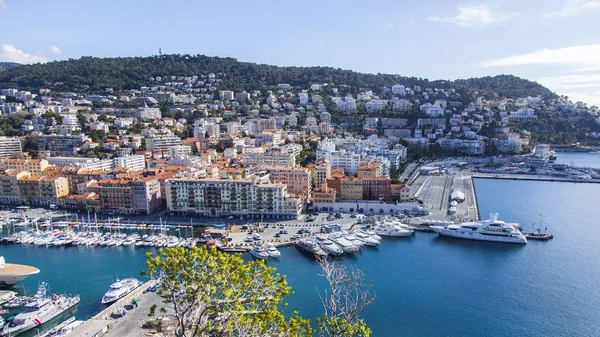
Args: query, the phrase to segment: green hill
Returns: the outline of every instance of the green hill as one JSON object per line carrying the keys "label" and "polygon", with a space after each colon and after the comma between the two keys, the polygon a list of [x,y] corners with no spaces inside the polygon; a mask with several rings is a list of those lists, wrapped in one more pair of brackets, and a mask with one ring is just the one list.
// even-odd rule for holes
{"label": "green hill", "polygon": [[0,62],[0,71],[2,71],[16,67],[21,65],[22,64],[11,62]]}
{"label": "green hill", "polygon": [[165,55],[160,57],[97,58],[89,57],[15,67],[0,73],[0,87],[12,87],[30,89],[44,87],[58,83],[57,88],[67,90],[88,86],[91,91],[100,90],[110,87],[116,90],[125,89],[134,89],[151,84],[148,77],[169,75],[184,76],[207,74],[212,72],[225,74],[221,87],[238,91],[244,89],[249,90],[258,89],[280,83],[288,83],[292,85],[306,87],[313,83],[331,83],[337,85],[348,85],[353,93],[360,88],[369,88],[378,93],[384,88],[399,83],[410,87],[417,85],[424,87],[455,88],[460,92],[476,90],[485,93],[496,93],[501,96],[514,97],[540,95],[547,98],[555,96],[550,90],[536,83],[509,75],[504,75],[453,81],[438,80],[432,81],[425,79],[387,74],[368,74],[328,67],[283,67],[237,61],[233,58],[210,57],[202,55]]}

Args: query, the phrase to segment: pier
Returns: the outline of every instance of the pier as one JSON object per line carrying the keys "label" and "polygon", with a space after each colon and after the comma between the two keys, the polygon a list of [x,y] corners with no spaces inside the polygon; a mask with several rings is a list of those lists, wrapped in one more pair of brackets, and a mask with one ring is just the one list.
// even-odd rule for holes
{"label": "pier", "polygon": [[542,175],[515,174],[491,173],[485,173],[476,172],[472,173],[472,178],[491,179],[519,180],[534,181],[562,182],[583,183],[600,183],[600,179],[581,179],[569,177],[561,177]]}

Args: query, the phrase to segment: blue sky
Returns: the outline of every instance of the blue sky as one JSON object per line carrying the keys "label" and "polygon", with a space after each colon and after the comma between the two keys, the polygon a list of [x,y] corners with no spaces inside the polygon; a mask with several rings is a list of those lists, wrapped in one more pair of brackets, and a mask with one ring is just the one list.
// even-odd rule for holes
{"label": "blue sky", "polygon": [[281,65],[322,65],[373,73],[389,73],[438,79],[451,79],[510,73],[540,82],[558,93],[592,104],[600,104],[600,0],[496,0],[468,1],[430,0],[340,1],[328,0],[278,1],[272,0],[232,1],[172,0],[168,1],[138,0],[104,1],[76,0],[0,0],[0,60],[27,63],[91,56],[148,56],[157,53],[159,44],[164,53],[181,53],[231,57],[244,61]]}

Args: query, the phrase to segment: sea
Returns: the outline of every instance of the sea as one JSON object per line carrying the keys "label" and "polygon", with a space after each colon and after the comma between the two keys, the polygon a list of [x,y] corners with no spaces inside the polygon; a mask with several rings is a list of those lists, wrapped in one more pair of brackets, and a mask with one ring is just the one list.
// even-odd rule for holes
{"label": "sea", "polygon": [[[376,297],[372,305],[363,311],[363,318],[376,336],[600,336],[600,208],[596,205],[600,197],[600,185],[588,183],[574,183],[476,179],[475,186],[482,219],[496,211],[503,220],[521,223],[527,232],[540,228],[554,234],[554,239],[546,242],[531,241],[526,245],[519,245],[459,240],[420,232],[409,238],[384,239],[380,248],[366,249],[355,257],[345,257],[341,261],[346,264],[353,264],[363,271]],[[87,247],[44,248],[18,245],[0,245],[0,253],[10,262],[34,265],[41,270],[40,274],[27,279],[20,290],[32,294],[40,281],[48,282],[52,292],[79,294],[82,301],[74,315],[79,319],[87,319],[104,308],[99,299],[117,277],[138,276],[144,265],[146,250],[132,247],[91,248]],[[297,310],[303,316],[314,319],[323,313],[319,294],[323,294],[326,285],[315,260],[292,247],[285,247],[280,260],[268,262],[286,276],[295,293],[285,299],[289,304],[287,311]],[[600,166],[598,154],[576,154],[591,156],[583,158]]]}

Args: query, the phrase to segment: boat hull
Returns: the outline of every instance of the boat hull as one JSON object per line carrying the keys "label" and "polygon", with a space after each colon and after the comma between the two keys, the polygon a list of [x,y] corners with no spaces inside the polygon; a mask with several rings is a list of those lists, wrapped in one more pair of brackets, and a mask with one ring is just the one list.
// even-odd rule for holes
{"label": "boat hull", "polygon": [[472,235],[458,232],[454,230],[449,230],[443,229],[438,231],[437,231],[439,235],[449,237],[468,240],[477,241],[498,242],[502,243],[523,244],[527,244],[527,240],[524,236],[522,237],[509,237],[491,236],[485,235],[478,233],[468,233]]}

